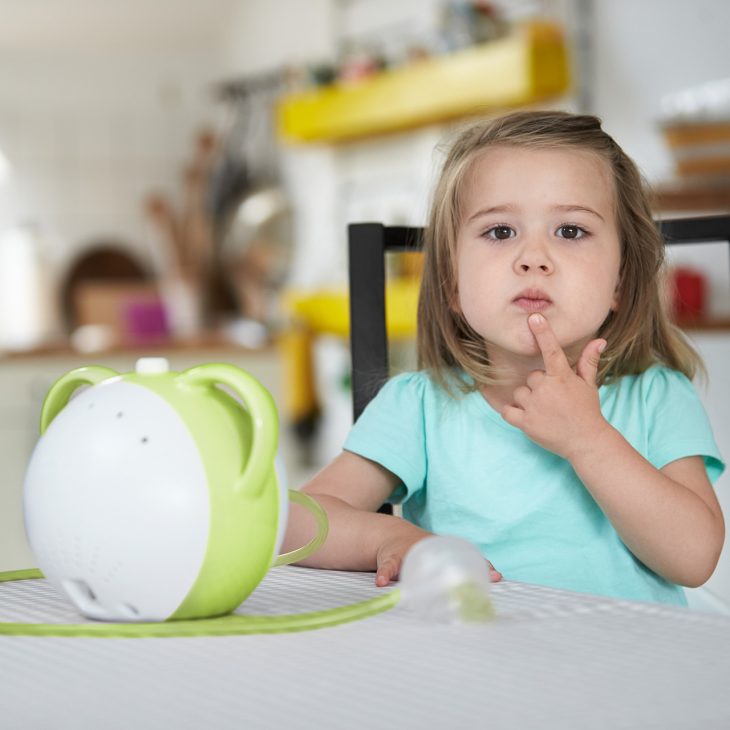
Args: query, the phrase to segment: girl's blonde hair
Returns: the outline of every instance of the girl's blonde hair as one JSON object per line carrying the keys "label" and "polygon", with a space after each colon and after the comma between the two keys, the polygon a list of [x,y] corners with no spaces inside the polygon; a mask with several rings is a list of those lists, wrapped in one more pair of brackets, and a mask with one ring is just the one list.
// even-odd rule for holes
{"label": "girl's blonde hair", "polygon": [[474,124],[463,131],[450,148],[435,189],[429,222],[425,232],[423,277],[419,300],[417,346],[419,368],[427,369],[439,384],[451,392],[455,374],[462,370],[474,380],[473,385],[465,384],[460,377],[456,380],[460,388],[468,390],[498,381],[484,341],[451,305],[456,297],[456,269],[457,239],[463,217],[462,204],[465,182],[475,161],[486,149],[496,146],[575,149],[593,152],[606,162],[614,182],[616,220],[620,239],[621,257],[618,310],[609,314],[597,334],[608,342],[598,370],[598,383],[627,374],[639,374],[658,362],[693,378],[698,369],[704,370],[701,359],[679,330],[669,322],[663,287],[665,245],[651,215],[645,184],[636,166],[613,139],[602,130],[600,120],[592,116],[553,111],[523,111]]}

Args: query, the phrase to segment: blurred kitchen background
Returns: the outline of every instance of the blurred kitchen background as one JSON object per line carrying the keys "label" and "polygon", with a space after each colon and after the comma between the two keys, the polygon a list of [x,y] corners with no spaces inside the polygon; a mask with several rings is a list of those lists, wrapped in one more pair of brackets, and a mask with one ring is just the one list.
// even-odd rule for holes
{"label": "blurred kitchen background", "polygon": [[[220,359],[249,369],[274,393],[283,421],[282,455],[295,487],[338,452],[351,420],[347,331],[346,224],[357,220],[421,226],[444,140],[464,120],[521,106],[561,108],[598,114],[607,129],[639,164],[652,185],[657,216],[730,212],[730,5],[723,0],[512,0],[489,2],[445,0],[72,0],[0,0],[0,565],[1,570],[32,565],[23,532],[21,498],[24,469],[36,439],[41,401],[52,381],[71,367],[94,362],[129,371],[139,355],[164,355],[175,369]],[[730,459],[730,264],[727,245],[706,244],[672,253],[671,287],[676,316],[706,357],[711,383],[700,386],[723,453]],[[730,558],[727,549],[713,579],[691,599],[698,607],[721,610],[730,603]],[[394,345],[396,369],[413,364],[413,312]],[[392,281],[417,286],[418,262],[402,256],[388,263]],[[726,514],[730,514],[729,477],[717,485]]]}

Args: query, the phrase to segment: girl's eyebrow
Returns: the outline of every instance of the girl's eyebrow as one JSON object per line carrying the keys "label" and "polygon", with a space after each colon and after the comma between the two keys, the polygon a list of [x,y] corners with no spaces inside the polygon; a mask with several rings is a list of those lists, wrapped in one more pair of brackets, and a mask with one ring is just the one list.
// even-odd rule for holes
{"label": "girl's eyebrow", "polygon": [[[482,216],[497,213],[513,212],[517,210],[517,206],[510,204],[504,204],[480,209],[470,216],[467,221],[468,223]],[[588,206],[573,204],[568,204],[564,205],[556,205],[551,208],[554,210],[564,212],[586,212],[596,217],[605,222],[604,217],[594,209]]]}
{"label": "girl's eyebrow", "polygon": [[557,205],[553,207],[554,210],[558,210],[566,212],[586,212],[595,216],[599,218],[600,220],[606,222],[602,215],[595,210],[587,206],[577,205]]}

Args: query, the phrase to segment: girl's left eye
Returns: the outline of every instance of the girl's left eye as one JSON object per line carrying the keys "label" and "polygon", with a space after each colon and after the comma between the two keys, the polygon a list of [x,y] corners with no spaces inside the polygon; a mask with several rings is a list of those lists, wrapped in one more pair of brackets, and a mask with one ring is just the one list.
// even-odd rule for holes
{"label": "girl's left eye", "polygon": [[556,235],[559,237],[572,240],[580,239],[587,235],[587,231],[584,229],[576,225],[565,224],[560,226],[556,231]]}

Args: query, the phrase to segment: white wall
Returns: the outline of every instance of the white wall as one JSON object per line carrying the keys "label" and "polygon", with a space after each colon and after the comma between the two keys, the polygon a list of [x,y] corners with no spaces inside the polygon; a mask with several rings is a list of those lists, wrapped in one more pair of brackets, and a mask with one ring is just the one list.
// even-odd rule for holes
{"label": "white wall", "polygon": [[606,128],[638,163],[651,181],[668,178],[672,173],[671,159],[657,131],[656,121],[660,114],[662,96],[710,80],[730,76],[730,52],[728,44],[728,29],[730,25],[730,3],[720,0],[594,0],[593,38],[594,68],[592,82],[593,111],[603,118]]}
{"label": "white wall", "polygon": [[308,64],[335,59],[335,0],[246,0],[239,3],[232,18],[224,47],[227,69],[235,76],[271,70],[285,65]]}
{"label": "white wall", "polygon": [[0,146],[13,167],[13,175],[0,193],[0,228],[32,220],[57,241],[61,250],[51,252],[61,268],[78,251],[103,238],[123,241],[146,259],[150,233],[143,210],[145,195],[155,190],[167,193],[178,203],[182,195],[181,176],[183,163],[191,157],[196,132],[203,126],[216,123],[215,107],[207,84],[221,73],[218,50],[181,52],[169,55],[149,50],[143,54],[130,51],[109,54],[103,52],[67,54],[16,51],[0,56]]}

